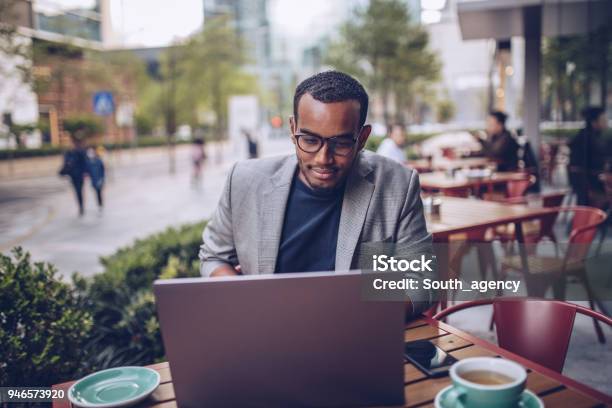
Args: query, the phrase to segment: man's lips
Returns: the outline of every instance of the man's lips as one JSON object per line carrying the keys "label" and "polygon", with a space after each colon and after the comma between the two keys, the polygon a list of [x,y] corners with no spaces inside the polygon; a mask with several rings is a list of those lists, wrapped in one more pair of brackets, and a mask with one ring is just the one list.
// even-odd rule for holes
{"label": "man's lips", "polygon": [[310,169],[315,177],[322,180],[328,180],[334,177],[337,171],[335,169],[331,168],[323,168],[311,167]]}

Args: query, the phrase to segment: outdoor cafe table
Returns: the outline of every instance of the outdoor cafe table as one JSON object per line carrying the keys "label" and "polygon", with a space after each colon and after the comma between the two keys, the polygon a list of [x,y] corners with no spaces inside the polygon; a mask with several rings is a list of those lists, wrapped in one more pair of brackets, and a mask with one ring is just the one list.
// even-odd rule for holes
{"label": "outdoor cafe table", "polygon": [[465,233],[475,230],[506,224],[514,223],[516,228],[517,241],[523,242],[522,222],[536,219],[555,210],[548,208],[538,208],[520,204],[512,205],[491,201],[480,200],[472,198],[440,197],[441,203],[439,215],[426,214],[426,221],[428,230],[433,236],[435,242],[448,242],[450,235]]}
{"label": "outdoor cafe table", "polygon": [[[470,198],[442,197],[439,215],[426,214],[427,229],[431,233],[436,244],[435,250],[437,257],[437,263],[439,274],[439,278],[443,280],[457,277],[451,275],[451,270],[449,266],[450,248],[447,244],[450,242],[451,236],[461,234],[467,234],[476,230],[481,230],[495,226],[513,223],[515,227],[515,234],[518,244],[524,243],[524,238],[522,222],[538,219],[543,215],[555,211],[555,209],[530,207],[525,205],[510,205],[491,201],[487,201]],[[524,274],[528,276],[529,270],[527,259],[527,252],[524,245],[518,245]],[[528,293],[532,293],[532,287],[530,281],[526,282]],[[441,308],[446,308],[446,301],[443,297],[440,302]],[[485,250],[482,246],[478,246],[478,251]]]}
{"label": "outdoor cafe table", "polygon": [[431,173],[424,173],[419,175],[421,187],[424,191],[438,191],[442,193],[450,192],[459,190],[470,189],[478,195],[481,186],[486,186],[489,192],[493,191],[494,186],[500,184],[505,184],[509,181],[525,179],[526,174],[522,172],[496,172],[487,177],[450,177],[444,172],[435,172]]}
{"label": "outdoor cafe table", "polygon": [[471,157],[467,158],[450,159],[444,158],[435,158],[431,161],[425,159],[409,160],[407,163],[408,167],[412,167],[418,171],[444,171],[456,169],[466,169],[483,168],[495,164],[495,162],[485,157]]}
{"label": "outdoor cafe table", "polygon": [[[566,407],[570,408],[595,407],[602,407],[612,403],[612,398],[587,386],[547,368],[502,349],[486,341],[473,336],[442,322],[423,317],[406,324],[405,341],[422,340],[430,340],[459,360],[470,357],[485,356],[506,358],[518,362],[528,369],[527,388],[539,395],[546,407]],[[427,377],[410,363],[405,363],[404,374],[406,407],[432,407],[436,394],[451,383],[449,377],[432,379]],[[169,364],[165,362],[147,366],[158,371],[161,377],[161,383],[158,389],[145,401],[136,407],[168,408],[177,407]],[[67,398],[53,403],[53,408],[70,408],[70,404]],[[60,389],[66,392],[73,382],[54,385],[53,389]]]}

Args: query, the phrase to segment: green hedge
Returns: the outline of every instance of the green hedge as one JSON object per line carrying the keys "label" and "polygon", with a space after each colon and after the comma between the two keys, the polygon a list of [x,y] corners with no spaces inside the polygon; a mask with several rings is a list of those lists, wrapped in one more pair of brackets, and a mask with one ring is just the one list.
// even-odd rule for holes
{"label": "green hedge", "polygon": [[82,350],[84,350],[93,323],[91,315],[84,306],[83,301],[76,289],[58,279],[56,275],[57,271],[52,265],[44,263],[32,263],[29,254],[16,247],[9,256],[0,253],[0,384],[18,386],[46,386],[72,379],[80,367]]}
{"label": "green hedge", "polygon": [[55,276],[56,270],[49,264],[31,264],[29,255],[17,248],[11,257],[0,255],[0,358],[0,383],[15,385],[48,385],[83,376],[93,371],[124,365],[144,365],[164,360],[164,352],[151,286],[155,279],[199,276],[198,253],[205,221],[166,230],[136,242],[101,260],[105,268],[104,272],[91,278],[84,278],[76,274],[72,277],[72,286],[62,282]]}
{"label": "green hedge", "polygon": [[[0,160],[17,159],[23,158],[42,157],[62,154],[67,149],[65,148],[54,146],[44,146],[39,148],[0,149]],[[167,138],[163,137],[142,137],[138,139],[137,145],[130,142],[120,143],[106,143],[102,145],[108,150],[127,149],[135,147],[154,147],[165,146],[167,143]],[[179,140],[174,143],[179,144],[186,144],[191,142],[189,141]]]}
{"label": "green hedge", "polygon": [[141,365],[150,364],[165,358],[157,319],[152,291],[152,284],[155,279],[162,278],[189,277],[199,276],[199,266],[198,253],[205,222],[175,228],[171,228],[141,240],[137,240],[134,244],[119,250],[111,256],[100,259],[105,268],[103,273],[96,275],[90,280],[81,279],[77,283],[82,297],[87,300],[87,309],[93,317],[93,325],[88,346],[91,351],[86,357],[85,365],[92,371],[120,365]]}

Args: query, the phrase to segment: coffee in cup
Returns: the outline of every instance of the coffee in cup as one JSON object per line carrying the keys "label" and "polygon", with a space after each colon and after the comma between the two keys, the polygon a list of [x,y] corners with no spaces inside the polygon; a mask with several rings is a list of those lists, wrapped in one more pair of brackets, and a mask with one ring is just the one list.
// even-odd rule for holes
{"label": "coffee in cup", "polygon": [[467,408],[513,408],[517,406],[524,390],[527,376],[526,370],[520,365],[507,359],[487,357],[475,357],[461,360],[453,365],[450,370],[450,376],[454,386],[447,394],[444,401],[444,406],[461,406]]}

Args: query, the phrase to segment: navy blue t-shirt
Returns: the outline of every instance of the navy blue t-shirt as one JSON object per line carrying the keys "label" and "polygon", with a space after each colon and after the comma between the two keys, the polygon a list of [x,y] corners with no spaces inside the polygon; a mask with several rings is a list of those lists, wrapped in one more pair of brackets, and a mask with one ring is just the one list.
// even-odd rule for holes
{"label": "navy blue t-shirt", "polygon": [[276,265],[275,273],[323,271],[333,271],[335,267],[335,262],[338,232],[344,191],[344,184],[332,190],[321,191],[313,190],[301,181],[296,173],[289,193]]}

